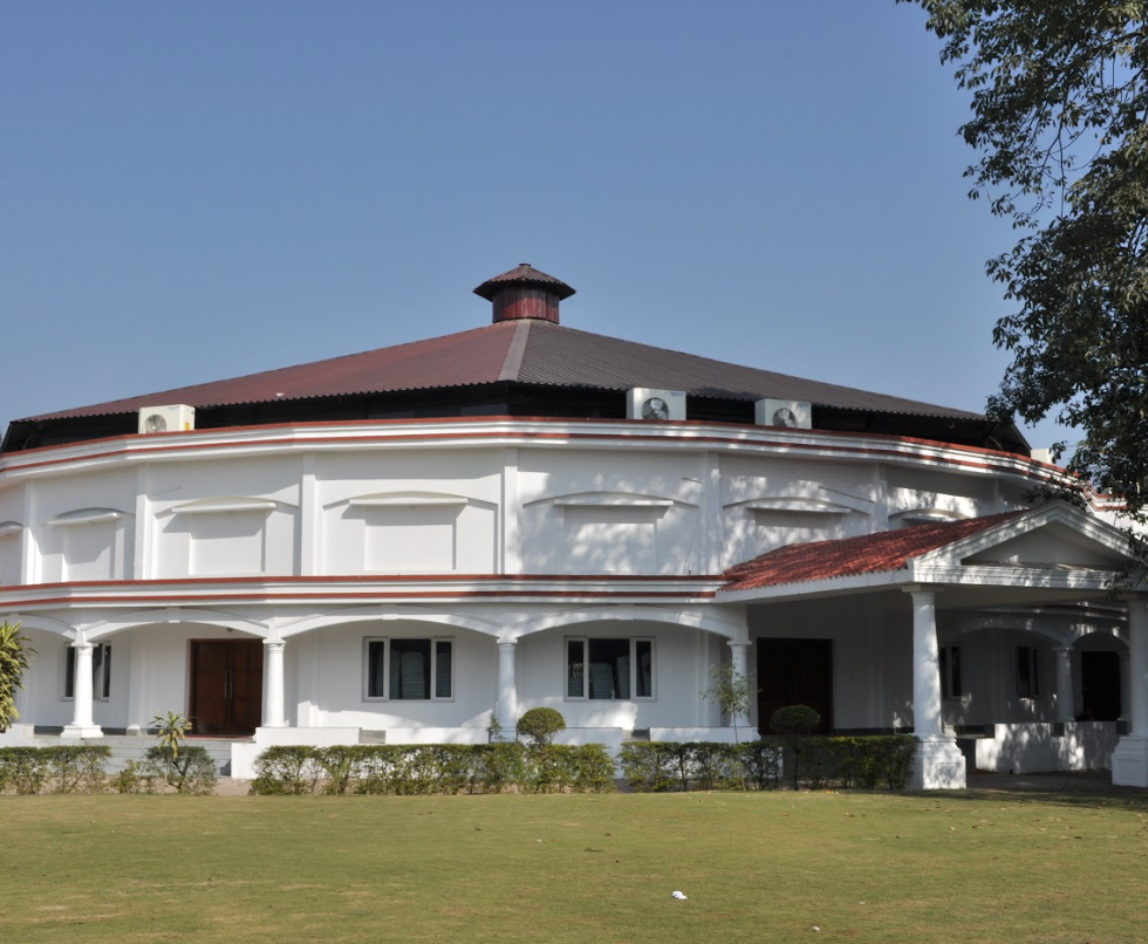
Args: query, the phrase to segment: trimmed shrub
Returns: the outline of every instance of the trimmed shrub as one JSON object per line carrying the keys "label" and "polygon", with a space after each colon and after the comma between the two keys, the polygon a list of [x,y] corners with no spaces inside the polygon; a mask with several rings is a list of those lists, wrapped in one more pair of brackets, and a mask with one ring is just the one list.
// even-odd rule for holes
{"label": "trimmed shrub", "polygon": [[55,793],[100,792],[106,788],[105,766],[112,753],[107,745],[57,745],[50,747],[18,747],[0,748],[0,790],[13,789],[20,794],[37,794],[48,788]]}
{"label": "trimmed shrub", "polygon": [[619,758],[625,780],[633,790],[643,792],[687,791],[691,790],[776,789],[782,748],[775,742],[754,741],[738,744],[715,742],[641,742],[624,745]]}
{"label": "trimmed shrub", "polygon": [[252,792],[266,796],[304,793],[396,795],[478,793],[496,793],[514,789],[524,792],[603,792],[613,786],[613,762],[602,745],[554,746],[528,749],[518,742],[480,745],[362,745],[324,748],[300,747],[275,747],[261,753],[256,761],[257,776],[252,784]]}
{"label": "trimmed shrub", "polygon": [[259,755],[255,763],[256,776],[251,786],[254,793],[269,795],[299,795],[313,793],[319,775],[312,749],[304,746],[281,745],[270,747]]}
{"label": "trimmed shrub", "polygon": [[561,713],[555,709],[547,707],[537,707],[526,711],[518,721],[516,729],[519,737],[527,738],[531,745],[541,747],[548,746],[552,741],[554,736],[566,728],[565,720]]}
{"label": "trimmed shrub", "polygon": [[769,723],[771,730],[783,737],[788,748],[787,765],[791,770],[793,789],[798,789],[802,756],[805,751],[809,737],[821,721],[818,711],[804,705],[783,706],[772,713]]}
{"label": "trimmed shrub", "polygon": [[167,785],[174,788],[179,794],[208,795],[212,793],[218,781],[218,775],[214,761],[206,749],[200,746],[182,746],[174,757],[170,747],[154,746],[147,749],[145,756],[145,776],[156,775],[163,778]]}
{"label": "trimmed shrub", "polygon": [[873,789],[879,787],[895,790],[904,789],[907,785],[917,747],[917,738],[907,735],[889,736],[840,736],[809,739],[806,746],[805,763],[807,784],[814,789],[829,785],[845,788]]}

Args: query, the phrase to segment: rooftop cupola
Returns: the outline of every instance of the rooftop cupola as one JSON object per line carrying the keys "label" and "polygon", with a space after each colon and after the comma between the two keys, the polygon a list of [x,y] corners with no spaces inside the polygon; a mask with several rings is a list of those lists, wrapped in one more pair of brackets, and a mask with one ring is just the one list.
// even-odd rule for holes
{"label": "rooftop cupola", "polygon": [[575,290],[560,280],[533,268],[529,263],[523,263],[513,269],[493,277],[474,289],[474,293],[493,302],[493,323],[523,319],[534,319],[545,320],[555,324],[559,324],[559,305],[562,300],[575,294]]}

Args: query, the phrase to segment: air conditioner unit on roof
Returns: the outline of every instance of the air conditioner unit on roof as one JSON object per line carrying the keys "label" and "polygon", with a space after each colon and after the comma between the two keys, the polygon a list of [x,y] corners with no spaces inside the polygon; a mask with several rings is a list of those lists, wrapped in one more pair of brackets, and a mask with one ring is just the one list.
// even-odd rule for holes
{"label": "air conditioner unit on roof", "polygon": [[685,391],[647,388],[633,388],[628,391],[628,418],[635,420],[686,420],[686,395]]}
{"label": "air conditioner unit on roof", "polygon": [[185,404],[148,406],[140,409],[138,415],[138,430],[139,434],[171,432],[193,430],[195,426],[195,408]]}
{"label": "air conditioner unit on roof", "polygon": [[755,423],[759,425],[808,429],[812,428],[812,413],[811,404],[807,402],[770,398],[763,398],[755,402]]}

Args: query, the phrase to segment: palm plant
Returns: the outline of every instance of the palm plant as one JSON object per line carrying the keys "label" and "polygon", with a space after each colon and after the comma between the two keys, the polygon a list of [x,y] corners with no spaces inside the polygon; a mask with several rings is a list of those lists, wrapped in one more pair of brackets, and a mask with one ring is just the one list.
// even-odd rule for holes
{"label": "palm plant", "polygon": [[187,733],[192,728],[192,722],[182,714],[169,711],[164,715],[159,713],[152,719],[158,742],[156,750],[161,755],[166,777],[169,783],[173,781],[173,769],[176,765],[180,749],[184,743]]}

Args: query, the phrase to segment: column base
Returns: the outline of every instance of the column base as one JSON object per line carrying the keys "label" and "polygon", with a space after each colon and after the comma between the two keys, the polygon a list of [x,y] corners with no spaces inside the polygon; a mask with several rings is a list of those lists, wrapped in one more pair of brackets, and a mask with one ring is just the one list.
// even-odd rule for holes
{"label": "column base", "polygon": [[1112,784],[1124,786],[1148,787],[1148,738],[1132,736],[1124,736],[1118,743],[1112,755]]}
{"label": "column base", "polygon": [[964,789],[966,785],[966,761],[954,738],[938,737],[919,740],[918,747],[909,781],[909,788],[916,790]]}
{"label": "column base", "polygon": [[101,726],[93,724],[91,725],[83,725],[69,724],[63,728],[60,736],[64,738],[82,738],[86,739],[97,738],[102,738],[104,735]]}

